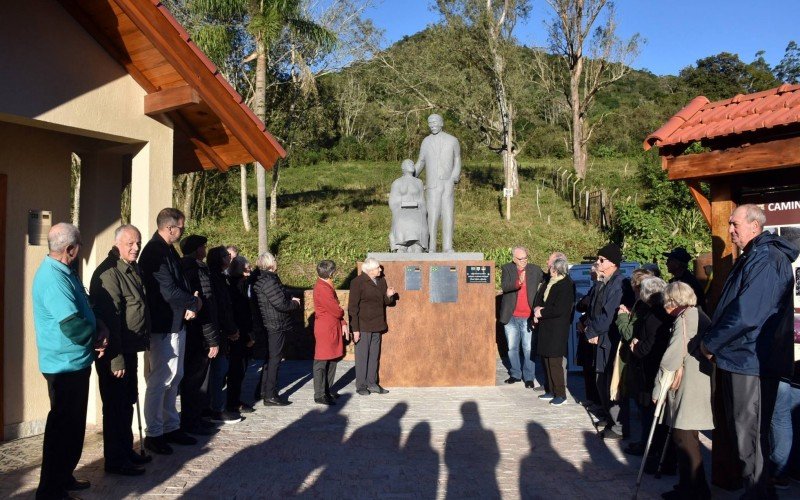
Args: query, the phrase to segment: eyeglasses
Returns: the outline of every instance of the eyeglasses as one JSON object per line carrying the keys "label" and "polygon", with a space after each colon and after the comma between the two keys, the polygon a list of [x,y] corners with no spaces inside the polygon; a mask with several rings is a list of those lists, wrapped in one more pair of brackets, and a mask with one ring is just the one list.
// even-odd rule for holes
{"label": "eyeglasses", "polygon": [[513,257],[514,260],[523,261],[527,261],[528,259],[528,257],[526,256],[524,257]]}
{"label": "eyeglasses", "polygon": [[601,263],[601,264],[606,262],[609,260],[601,256],[597,258],[597,262]]}
{"label": "eyeglasses", "polygon": [[180,233],[184,232],[185,228],[185,226],[168,226],[168,229],[172,230],[173,228],[178,229]]}

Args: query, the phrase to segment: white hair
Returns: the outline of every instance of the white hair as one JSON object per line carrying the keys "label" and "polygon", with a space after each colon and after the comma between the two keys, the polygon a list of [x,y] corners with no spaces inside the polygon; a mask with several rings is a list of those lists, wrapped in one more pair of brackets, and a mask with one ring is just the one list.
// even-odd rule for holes
{"label": "white hair", "polygon": [[115,243],[119,243],[121,239],[122,234],[129,231],[134,232],[141,237],[141,232],[133,225],[129,224],[125,224],[118,227],[115,231],[114,235]]}
{"label": "white hair", "polygon": [[369,257],[364,260],[361,267],[362,272],[370,271],[373,270],[378,269],[381,265],[377,259]]}
{"label": "white hair", "polygon": [[655,299],[660,303],[663,298],[662,295],[667,286],[667,283],[659,277],[651,276],[647,276],[641,281],[639,286],[640,292],[639,292],[641,300],[652,305],[652,300]]}
{"label": "white hair", "polygon": [[745,210],[745,217],[748,222],[758,222],[759,227],[763,228],[766,222],[766,216],[761,208],[754,204],[743,204],[736,208]]}
{"label": "white hair", "polygon": [[70,246],[74,246],[81,243],[81,237],[80,232],[77,227],[69,223],[58,223],[51,228],[48,234],[48,245],[50,252],[58,253],[62,253]]}
{"label": "white hair", "polygon": [[692,288],[688,284],[681,282],[672,282],[666,288],[664,294],[664,303],[665,307],[680,307],[684,306],[688,307],[695,306],[697,302],[696,296]]}
{"label": "white hair", "polygon": [[262,270],[276,271],[277,267],[277,262],[273,254],[269,252],[265,252],[260,254],[257,260],[257,267]]}
{"label": "white hair", "polygon": [[562,276],[566,276],[569,271],[569,266],[568,262],[566,258],[562,256],[557,256],[552,264],[552,268],[557,274]]}

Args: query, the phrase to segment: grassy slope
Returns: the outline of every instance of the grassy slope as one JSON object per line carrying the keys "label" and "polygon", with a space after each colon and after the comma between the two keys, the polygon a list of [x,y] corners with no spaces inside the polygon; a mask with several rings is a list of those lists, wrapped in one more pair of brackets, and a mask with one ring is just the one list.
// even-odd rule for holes
{"label": "grassy slope", "polygon": [[[387,199],[391,182],[400,175],[399,163],[343,162],[285,169],[281,173],[278,226],[269,231],[270,248],[278,256],[280,273],[285,284],[301,287],[311,287],[315,278],[315,265],[321,259],[330,258],[336,261],[340,269],[337,285],[341,285],[358,260],[363,259],[368,251],[387,251],[391,218]],[[521,168],[521,194],[512,200],[512,222],[505,221],[501,212],[502,169],[496,164],[471,164],[466,166],[456,193],[456,222],[454,245],[457,251],[478,251],[502,264],[510,259],[509,248],[519,243],[529,247],[533,262],[542,265],[551,251],[563,250],[573,262],[593,253],[602,243],[603,236],[596,230],[574,219],[569,206],[548,188],[539,190],[540,217],[536,205],[537,182],[533,178],[546,172],[546,163],[538,162],[535,166]],[[188,233],[207,234],[211,246],[221,244],[236,244],[251,261],[255,260],[257,249],[256,224],[250,233],[243,232],[237,199],[231,199],[230,208],[214,220],[206,219],[197,224],[190,221]],[[254,186],[251,178],[250,197],[251,221],[256,220]]]}

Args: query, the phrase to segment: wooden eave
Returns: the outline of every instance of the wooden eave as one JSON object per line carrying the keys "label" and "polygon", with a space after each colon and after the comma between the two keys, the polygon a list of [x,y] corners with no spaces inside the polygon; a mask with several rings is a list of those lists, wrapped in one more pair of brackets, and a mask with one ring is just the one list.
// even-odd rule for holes
{"label": "wooden eave", "polygon": [[175,172],[215,168],[225,171],[231,166],[256,161],[269,170],[278,159],[286,156],[285,151],[210,60],[202,52],[159,0],[58,0],[65,9],[131,76],[148,94],[141,111],[153,117],[166,116],[175,126],[174,154]]}

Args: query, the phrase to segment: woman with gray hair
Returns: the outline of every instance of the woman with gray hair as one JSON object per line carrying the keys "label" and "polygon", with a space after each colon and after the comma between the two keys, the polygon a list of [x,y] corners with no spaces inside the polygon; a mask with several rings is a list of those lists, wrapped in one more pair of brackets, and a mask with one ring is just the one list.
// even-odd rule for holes
{"label": "woman with gray hair", "polygon": [[378,373],[382,335],[389,329],[386,320],[386,307],[395,304],[395,289],[388,286],[382,274],[380,262],[373,258],[366,258],[361,267],[361,274],[351,281],[348,309],[353,340],[355,342],[356,386],[358,395],[384,394],[389,392],[379,385]]}
{"label": "woman with gray hair", "polygon": [[300,299],[291,296],[288,290],[282,283],[277,274],[277,262],[274,256],[268,252],[263,252],[257,260],[257,266],[260,272],[252,287],[252,299],[255,303],[254,320],[253,328],[266,332],[268,348],[268,354],[267,363],[262,373],[262,381],[261,394],[265,406],[284,406],[290,403],[278,396],[277,384],[278,368],[282,359],[285,337],[292,329],[291,313],[300,309]]}
{"label": "woman with gray hair", "polygon": [[711,404],[711,384],[710,375],[712,367],[699,348],[702,338],[711,322],[703,311],[696,307],[696,296],[691,287],[683,282],[675,282],[668,285],[664,293],[664,309],[675,319],[668,346],[660,362],[660,372],[655,381],[651,399],[655,402],[661,391],[661,384],[668,383],[670,372],[675,374],[667,396],[663,421],[673,428],[672,436],[677,449],[679,483],[675,491],[662,495],[666,498],[710,498],[710,490],[705,477],[698,433],[702,430],[709,430],[714,428]]}
{"label": "woman with gray hair", "polygon": [[568,338],[572,321],[575,298],[575,286],[568,274],[568,263],[565,257],[559,256],[554,259],[549,267],[549,279],[544,287],[540,291],[534,301],[533,320],[537,329],[537,354],[543,358],[546,371],[548,392],[538,397],[543,400],[549,400],[551,405],[558,406],[566,403],[566,385],[563,364],[564,358],[567,354]]}

